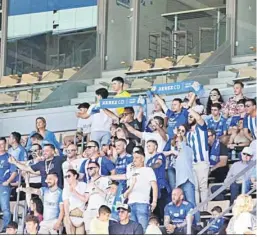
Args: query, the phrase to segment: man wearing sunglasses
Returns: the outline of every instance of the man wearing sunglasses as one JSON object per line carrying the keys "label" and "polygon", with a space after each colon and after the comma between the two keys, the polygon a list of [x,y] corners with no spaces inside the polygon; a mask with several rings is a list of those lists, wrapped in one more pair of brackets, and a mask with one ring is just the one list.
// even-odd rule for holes
{"label": "man wearing sunglasses", "polygon": [[[247,167],[252,160],[253,154],[253,150],[249,147],[245,147],[241,153],[241,161],[235,162],[231,167],[224,181],[224,183],[226,182],[236,175],[240,172]],[[232,205],[233,204],[238,195],[241,194],[242,187],[242,183],[245,182],[251,178],[252,172],[254,168],[253,166],[253,168],[249,170],[245,173],[243,177],[238,178],[235,182],[230,185],[231,200],[230,200]],[[225,200],[224,192],[221,193],[221,194],[217,196],[214,200]],[[212,193],[214,192],[222,186],[213,186],[211,189]]]}
{"label": "man wearing sunglasses", "polygon": [[85,183],[89,182],[90,178],[89,172],[88,172],[87,168],[91,160],[98,163],[100,167],[99,169],[100,175],[106,176],[111,174],[115,174],[115,166],[113,162],[105,157],[101,157],[99,153],[99,144],[95,141],[91,140],[91,141],[87,143],[86,147],[85,147],[87,155],[87,159],[83,161],[79,170],[80,175],[80,179],[83,179]]}
{"label": "man wearing sunglasses", "polygon": [[106,196],[111,183],[111,180],[107,177],[106,177],[99,175],[100,165],[95,161],[90,161],[87,167],[87,171],[89,175],[90,179],[87,186],[86,193],[86,200],[85,200],[88,205],[84,216],[85,229],[87,234],[90,234],[90,226],[91,220],[98,216],[98,211],[101,205],[105,205],[105,198]]}

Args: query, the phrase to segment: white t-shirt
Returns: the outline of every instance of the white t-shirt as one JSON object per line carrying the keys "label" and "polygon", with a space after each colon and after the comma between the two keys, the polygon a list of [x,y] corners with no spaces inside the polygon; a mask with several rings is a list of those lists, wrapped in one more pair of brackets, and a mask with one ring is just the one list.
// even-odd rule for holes
{"label": "white t-shirt", "polygon": [[[142,137],[143,140],[145,140],[145,149],[144,147],[146,159],[145,160],[145,164],[147,161],[151,156],[152,155],[148,154],[147,147],[147,141],[150,140],[155,140],[157,142],[158,146],[157,152],[163,152],[163,150],[167,142],[168,141],[163,140],[163,139],[159,133],[157,133],[143,132]],[[168,135],[166,135],[167,137],[168,139]]]}
{"label": "white t-shirt", "polygon": [[[105,132],[110,132],[111,124],[112,124],[112,120],[108,115],[104,114],[106,113],[102,110],[101,109],[99,113],[92,114],[91,117],[90,115],[92,123],[91,126],[91,133],[94,132],[98,131]],[[95,106],[95,104],[92,104],[89,109],[90,112]]]}
{"label": "white t-shirt", "polygon": [[[73,169],[77,171],[79,173],[81,165],[85,159],[86,158],[83,158],[75,159],[71,161],[70,162],[68,158],[67,159],[62,165],[62,167],[63,175],[64,177],[69,169]],[[64,181],[64,188],[67,184],[67,182],[65,178]]]}
{"label": "white t-shirt", "polygon": [[126,175],[128,180],[128,184],[130,183],[133,175],[137,173],[136,178],[137,180],[135,185],[129,196],[129,200],[128,202],[129,204],[134,203],[144,203],[149,204],[150,198],[151,185],[151,181],[156,181],[156,177],[154,172],[152,168],[148,167],[134,168],[132,170],[130,165],[127,169],[127,173]]}
{"label": "white t-shirt", "polygon": [[[72,193],[70,192],[69,185],[67,185],[63,190],[63,201],[68,200],[69,200],[69,209],[70,211],[75,209],[78,208],[82,211],[86,210],[85,209],[85,202],[82,201],[76,196]],[[75,189],[79,194],[84,195],[86,192],[87,188],[87,184],[83,182],[78,182],[78,183]]]}
{"label": "white t-shirt", "polygon": [[91,129],[92,119],[91,115],[89,118],[85,119],[79,118],[78,120],[77,127],[78,129],[82,129],[83,133],[86,134],[90,133]]}
{"label": "white t-shirt", "polygon": [[[98,210],[101,205],[106,205],[106,201],[105,200],[106,195],[103,195],[98,192],[96,192],[94,187],[93,182],[89,182],[87,186],[86,194],[87,193],[91,194],[90,195],[90,198],[89,198],[87,210],[96,209]],[[103,191],[106,192],[106,191],[111,183],[111,180],[107,177],[101,176],[100,178],[95,181],[94,182],[97,187]]]}

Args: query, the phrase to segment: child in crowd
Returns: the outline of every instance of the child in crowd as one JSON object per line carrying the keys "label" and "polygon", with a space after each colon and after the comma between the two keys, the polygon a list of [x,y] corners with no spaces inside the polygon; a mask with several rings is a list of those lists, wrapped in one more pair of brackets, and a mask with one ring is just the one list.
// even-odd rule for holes
{"label": "child in crowd", "polygon": [[104,205],[102,205],[99,209],[99,216],[93,219],[90,224],[90,233],[88,234],[99,234],[97,235],[104,234],[109,234],[109,229],[108,231],[109,225],[109,219],[111,214],[111,210],[108,206]]}
{"label": "child in crowd", "polygon": [[8,225],[6,229],[6,234],[9,235],[16,235],[18,230],[18,224],[15,222],[11,221]]}
{"label": "child in crowd", "polygon": [[152,235],[162,235],[162,233],[159,227],[160,225],[159,221],[157,217],[153,215],[153,216],[150,217],[149,221],[145,234]]}
{"label": "child in crowd", "polygon": [[[212,225],[208,228],[207,233],[207,234],[211,235],[216,234],[218,234],[222,227],[223,227],[224,223],[224,218],[222,217],[217,219],[211,224]],[[218,206],[216,206],[211,210],[212,214],[212,218],[207,222],[209,223],[211,222],[222,213],[222,208]]]}

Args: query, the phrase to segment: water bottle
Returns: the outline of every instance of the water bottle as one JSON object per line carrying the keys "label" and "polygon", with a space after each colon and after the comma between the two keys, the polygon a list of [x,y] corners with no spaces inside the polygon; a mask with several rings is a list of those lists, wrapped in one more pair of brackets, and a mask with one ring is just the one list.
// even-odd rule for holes
{"label": "water bottle", "polygon": [[236,151],[234,150],[232,150],[231,156],[231,160],[236,160]]}

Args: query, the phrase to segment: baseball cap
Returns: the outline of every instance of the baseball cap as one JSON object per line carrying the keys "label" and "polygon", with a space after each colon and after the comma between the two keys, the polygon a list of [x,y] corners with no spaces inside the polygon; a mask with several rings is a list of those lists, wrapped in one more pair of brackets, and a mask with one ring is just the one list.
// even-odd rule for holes
{"label": "baseball cap", "polygon": [[253,154],[253,150],[249,147],[244,147],[244,150],[243,148],[242,153],[248,154],[252,156]]}
{"label": "baseball cap", "polygon": [[117,205],[117,210],[122,209],[127,210],[125,211],[131,212],[131,209],[129,205],[127,204],[125,204],[121,203]]}

